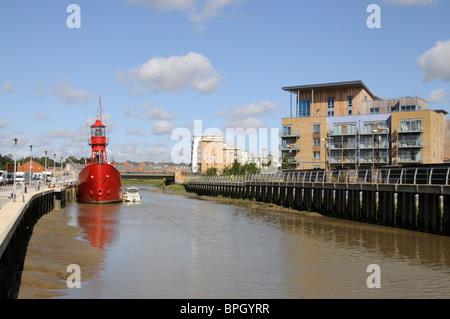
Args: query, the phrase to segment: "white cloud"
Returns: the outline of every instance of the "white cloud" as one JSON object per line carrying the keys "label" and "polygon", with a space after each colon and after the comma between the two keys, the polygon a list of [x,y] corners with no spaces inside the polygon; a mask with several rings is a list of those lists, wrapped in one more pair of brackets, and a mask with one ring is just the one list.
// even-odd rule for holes
{"label": "white cloud", "polygon": [[174,129],[174,125],[166,121],[159,121],[154,124],[154,129],[150,132],[155,135],[160,135],[171,134],[171,133]]}
{"label": "white cloud", "polygon": [[203,23],[208,20],[215,18],[219,16],[225,16],[224,9],[226,7],[235,4],[239,4],[242,0],[206,0],[202,9],[198,11],[198,8],[193,8],[190,13],[189,18],[191,22],[196,23]]}
{"label": "white cloud", "polygon": [[157,106],[153,107],[150,107],[148,110],[147,116],[144,118],[147,120],[172,120],[176,118],[174,115],[164,110],[164,108]]}
{"label": "white cloud", "polygon": [[3,91],[2,89],[2,94],[4,94],[11,93],[14,89],[14,85],[10,82],[4,82]]}
{"label": "white cloud", "polygon": [[57,84],[53,89],[53,93],[60,102],[64,104],[71,104],[76,103],[81,104],[88,103],[91,99],[88,93],[84,91],[71,88],[73,87],[70,80],[65,81],[67,82],[62,82]]}
{"label": "white cloud", "polygon": [[448,94],[444,89],[436,89],[438,90],[433,90],[430,94],[428,100],[431,103],[439,103],[449,96],[449,92]]}
{"label": "white cloud", "polygon": [[35,112],[34,114],[34,118],[39,119],[37,120],[50,121],[49,117],[47,117],[49,116],[40,112]]}
{"label": "white cloud", "polygon": [[219,86],[220,76],[212,66],[208,58],[198,53],[191,52],[184,56],[172,56],[168,58],[159,57],[153,58],[140,66],[127,72],[118,71],[117,76],[120,83],[129,86],[131,94],[141,94],[146,90],[151,90],[154,92],[164,91],[169,92],[178,92],[184,88],[191,88],[202,93],[213,93]]}
{"label": "white cloud", "polygon": [[143,136],[144,137],[147,135],[139,130],[127,129],[126,134],[127,135]]}
{"label": "white cloud", "polygon": [[226,16],[225,12],[225,8],[233,5],[238,6],[243,0],[126,0],[128,3],[145,6],[155,11],[178,11],[187,12],[189,20],[195,25],[194,30],[199,31],[203,31],[205,28],[205,22],[212,19],[222,16]]}
{"label": "white cloud", "polygon": [[226,124],[225,123],[226,128],[241,128],[246,129],[251,128],[255,128],[255,129],[267,127],[264,122],[259,118],[281,108],[274,102],[265,100],[259,103],[251,103],[251,104],[222,110],[218,115],[220,117],[227,117]]}
{"label": "white cloud", "polygon": [[127,0],[128,3],[146,6],[154,10],[160,11],[179,10],[183,11],[187,10],[192,9],[197,1],[195,0]]}
{"label": "white cloud", "polygon": [[137,107],[133,106],[127,106],[124,111],[125,117],[132,117],[139,120],[172,120],[176,119],[175,115],[166,111],[163,107],[157,106],[151,106],[146,102],[141,106],[146,110],[144,111],[137,110]]}
{"label": "white cloud", "polygon": [[404,5],[421,5],[432,4],[437,2],[437,0],[384,0],[384,2],[393,4]]}
{"label": "white cloud", "polygon": [[417,63],[423,72],[423,81],[429,81],[433,80],[440,79],[445,82],[450,81],[450,40],[445,41],[437,41],[436,45],[432,48],[427,51],[423,54],[417,59]]}

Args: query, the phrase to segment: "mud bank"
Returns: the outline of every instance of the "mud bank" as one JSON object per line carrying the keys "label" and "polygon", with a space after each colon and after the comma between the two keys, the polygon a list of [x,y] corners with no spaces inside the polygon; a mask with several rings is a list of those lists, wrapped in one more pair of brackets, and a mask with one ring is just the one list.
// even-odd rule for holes
{"label": "mud bank", "polygon": [[40,219],[35,226],[27,248],[23,269],[21,276],[20,285],[16,294],[18,299],[44,299],[66,295],[64,291],[67,287],[67,278],[71,275],[67,271],[67,266],[71,264],[78,264],[81,270],[81,280],[84,281],[91,279],[99,269],[103,256],[101,250],[80,239],[81,235],[81,229],[68,224],[70,217],[65,214],[65,210],[54,210]]}

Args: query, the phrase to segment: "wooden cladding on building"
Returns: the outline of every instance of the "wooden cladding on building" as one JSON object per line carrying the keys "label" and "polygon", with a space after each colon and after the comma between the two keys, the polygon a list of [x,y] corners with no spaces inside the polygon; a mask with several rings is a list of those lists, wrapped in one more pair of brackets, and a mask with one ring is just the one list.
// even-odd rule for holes
{"label": "wooden cladding on building", "polygon": [[[344,89],[310,90],[298,91],[298,100],[310,100],[311,109],[310,116],[330,116],[349,115],[349,103],[350,105],[350,115],[355,114],[360,114],[362,109],[363,101],[372,101],[372,95],[363,88],[346,88]],[[333,114],[329,114],[331,104],[329,98],[333,98]],[[349,102],[349,96],[351,100]]]}

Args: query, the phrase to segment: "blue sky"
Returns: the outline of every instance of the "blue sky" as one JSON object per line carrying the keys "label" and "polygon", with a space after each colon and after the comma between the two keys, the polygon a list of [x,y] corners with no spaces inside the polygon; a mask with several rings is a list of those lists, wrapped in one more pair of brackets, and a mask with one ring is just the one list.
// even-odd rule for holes
{"label": "blue sky", "polygon": [[[384,98],[418,96],[429,101],[431,109],[445,109],[450,112],[450,0],[378,0],[311,1],[287,0],[282,1],[254,0],[47,0],[43,1],[17,0],[0,3],[1,50],[0,58],[0,154],[14,153],[12,136],[19,136],[18,156],[29,156],[29,143],[34,145],[33,156],[43,156],[45,149],[60,156],[90,156],[86,121],[91,125],[98,111],[98,95],[102,96],[105,123],[108,127],[110,142],[108,149],[109,158],[118,161],[172,161],[171,153],[181,142],[170,138],[175,129],[193,132],[195,120],[201,120],[203,133],[213,127],[225,133],[227,127],[249,129],[280,128],[284,106],[283,86],[361,80],[377,95]],[[378,4],[380,8],[381,28],[368,28],[366,21],[372,12],[365,12],[370,4]],[[74,12],[65,11],[72,2],[80,7],[80,28],[68,28],[66,19]]]}

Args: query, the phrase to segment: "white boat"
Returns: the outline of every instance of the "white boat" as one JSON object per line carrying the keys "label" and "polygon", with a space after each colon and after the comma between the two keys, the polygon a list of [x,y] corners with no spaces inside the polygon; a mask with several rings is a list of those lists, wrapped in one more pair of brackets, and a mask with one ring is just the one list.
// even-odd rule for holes
{"label": "white boat", "polygon": [[123,201],[130,202],[140,202],[141,200],[140,194],[139,193],[139,189],[135,187],[130,187],[128,188],[127,188],[123,195]]}

